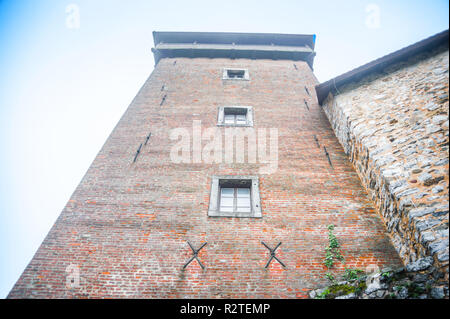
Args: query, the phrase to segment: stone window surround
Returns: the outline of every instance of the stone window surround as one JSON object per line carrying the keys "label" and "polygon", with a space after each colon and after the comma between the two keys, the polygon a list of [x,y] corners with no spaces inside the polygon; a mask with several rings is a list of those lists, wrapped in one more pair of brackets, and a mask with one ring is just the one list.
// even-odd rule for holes
{"label": "stone window surround", "polygon": [[[217,126],[224,126],[243,127],[253,127],[254,120],[253,119],[253,107],[251,106],[220,106],[218,110],[218,117]],[[233,109],[245,109],[246,111],[246,117],[247,123],[245,124],[235,124],[237,123],[231,124],[226,124],[224,121],[225,109],[228,109],[226,108]]]}
{"label": "stone window surround", "polygon": [[[248,81],[250,80],[249,73],[248,69],[244,68],[224,68],[223,70],[223,74],[222,79],[225,80],[229,80],[244,81]],[[228,75],[228,70],[235,71],[244,71],[244,77],[242,78],[229,78]]]}
{"label": "stone window surround", "polygon": [[[210,200],[208,212],[208,217],[221,217],[258,218],[262,218],[262,214],[260,201],[259,186],[259,177],[252,175],[213,175],[212,178],[211,185]],[[249,181],[250,185],[251,212],[221,212],[219,207],[220,191],[220,184],[224,182],[238,182],[243,180]]]}

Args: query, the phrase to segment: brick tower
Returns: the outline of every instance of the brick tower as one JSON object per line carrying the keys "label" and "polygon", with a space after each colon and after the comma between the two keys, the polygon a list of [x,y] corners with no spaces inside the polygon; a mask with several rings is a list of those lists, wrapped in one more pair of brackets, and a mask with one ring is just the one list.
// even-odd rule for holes
{"label": "brick tower", "polygon": [[[111,134],[37,252],[9,294],[8,298],[107,298],[305,298],[308,291],[326,282],[324,260],[328,237],[327,225],[333,224],[347,267],[398,266],[402,263],[386,235],[382,223],[336,137],[316,97],[314,88],[318,83],[312,71],[315,36],[307,35],[169,32],[154,32],[155,68]],[[277,248],[272,258],[268,248]],[[336,270],[343,270],[343,264],[338,262]]]}

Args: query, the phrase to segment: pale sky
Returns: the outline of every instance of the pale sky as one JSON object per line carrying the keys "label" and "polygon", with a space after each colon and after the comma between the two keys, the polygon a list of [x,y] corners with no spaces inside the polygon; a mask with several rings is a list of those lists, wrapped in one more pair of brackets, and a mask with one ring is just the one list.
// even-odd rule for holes
{"label": "pale sky", "polygon": [[224,1],[80,0],[64,1],[44,0],[38,1],[0,0],[0,299],[5,297],[33,256],[113,128],[153,69],[154,61],[151,51],[153,44],[152,31],[196,31],[316,34],[316,58],[314,63],[315,73],[320,81],[325,81],[363,64],[447,29],[449,24],[448,1],[316,1],[260,0],[256,1],[232,0]]}

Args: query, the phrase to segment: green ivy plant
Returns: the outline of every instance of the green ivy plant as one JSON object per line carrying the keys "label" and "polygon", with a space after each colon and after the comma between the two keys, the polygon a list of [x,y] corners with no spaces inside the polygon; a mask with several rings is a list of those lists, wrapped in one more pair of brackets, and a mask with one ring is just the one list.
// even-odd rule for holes
{"label": "green ivy plant", "polygon": [[354,268],[345,268],[343,279],[346,281],[354,281],[359,279],[360,277],[360,275],[364,274],[364,271],[360,269]]}
{"label": "green ivy plant", "polygon": [[337,282],[333,274],[329,272],[325,274],[326,278],[331,282],[334,284],[337,283]]}
{"label": "green ivy plant", "polygon": [[[337,259],[345,264],[344,258],[340,250],[340,245],[336,237],[333,232],[335,225],[331,224],[327,226],[328,232],[328,241],[329,241],[328,245],[325,249],[326,254],[324,262],[325,266],[329,269],[333,268],[334,265]],[[346,281],[354,281],[360,278],[361,275],[365,272],[356,268],[346,268],[342,278]],[[326,277],[331,283],[336,284],[337,282],[336,278],[330,271],[325,274]]]}
{"label": "green ivy plant", "polygon": [[339,260],[342,262],[344,259],[340,251],[340,245],[335,235],[333,234],[334,226],[333,224],[327,226],[329,243],[327,247],[325,248],[326,252],[326,254],[324,262],[325,266],[329,269],[333,267],[335,260]]}

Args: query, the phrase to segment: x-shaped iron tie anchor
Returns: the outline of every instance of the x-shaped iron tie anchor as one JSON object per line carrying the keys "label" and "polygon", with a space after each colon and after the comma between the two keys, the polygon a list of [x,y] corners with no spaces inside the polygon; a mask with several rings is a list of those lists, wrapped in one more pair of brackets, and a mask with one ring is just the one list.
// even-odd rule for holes
{"label": "x-shaped iron tie anchor", "polygon": [[208,242],[203,243],[200,247],[200,248],[196,250],[190,243],[191,242],[187,241],[193,253],[193,255],[186,263],[183,267],[184,270],[195,258],[203,270],[205,267],[198,258],[198,253],[207,243]]}
{"label": "x-shaped iron tie anchor", "polygon": [[273,259],[275,259],[284,267],[286,267],[284,263],[280,260],[279,260],[275,254],[276,249],[283,243],[281,242],[279,242],[277,246],[273,249],[271,248],[266,244],[262,241],[260,242],[269,250],[271,255],[266,265],[265,266],[266,269],[270,264]]}

